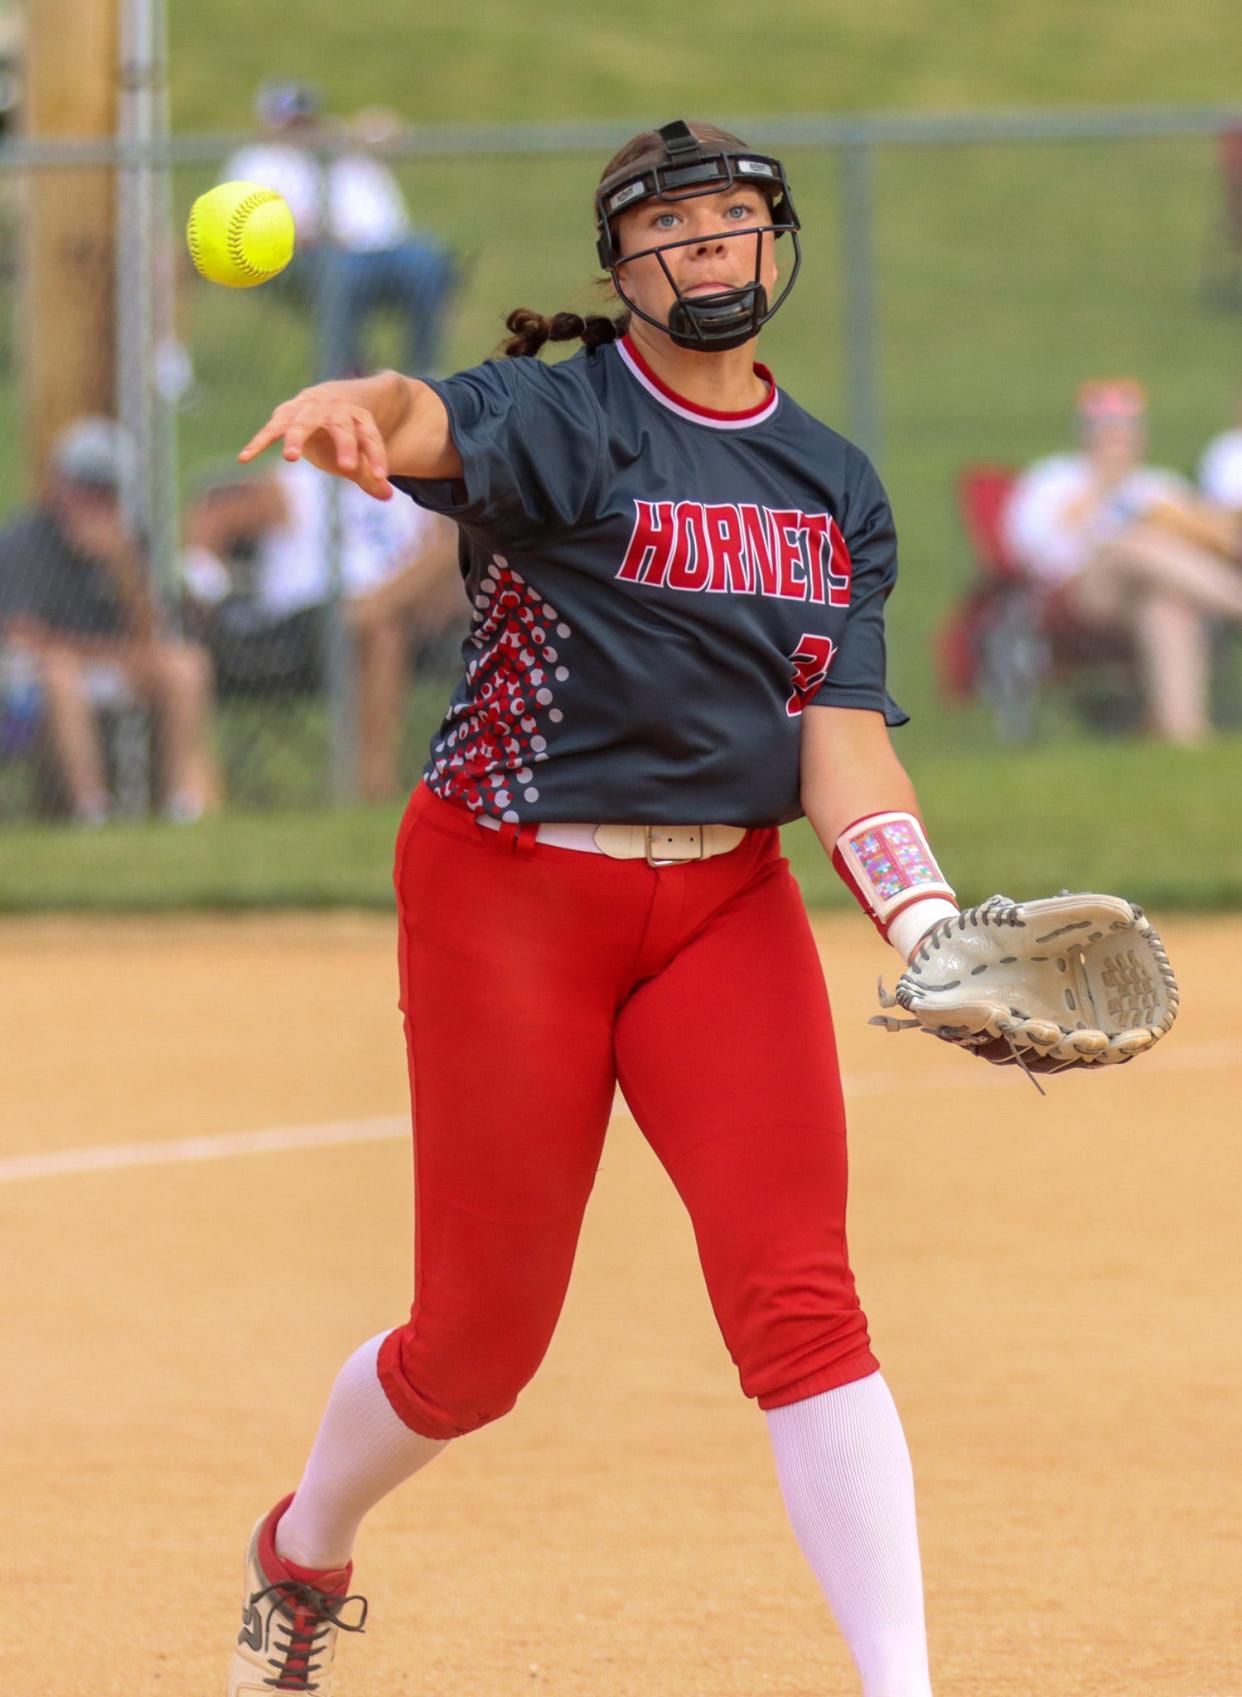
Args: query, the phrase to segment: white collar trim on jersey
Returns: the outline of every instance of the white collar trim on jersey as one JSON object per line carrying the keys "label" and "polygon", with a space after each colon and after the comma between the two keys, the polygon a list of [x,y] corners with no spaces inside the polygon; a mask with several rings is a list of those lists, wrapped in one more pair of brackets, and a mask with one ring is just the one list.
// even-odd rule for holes
{"label": "white collar trim on jersey", "polygon": [[615,344],[623,363],[640,385],[665,408],[683,419],[711,428],[723,430],[737,430],[746,429],[766,421],[774,414],[779,403],[779,392],[771,373],[765,366],[756,363],[754,370],[769,387],[769,394],[766,400],[743,412],[727,413],[705,408],[679,395],[665,384],[648,365],[627,335]]}

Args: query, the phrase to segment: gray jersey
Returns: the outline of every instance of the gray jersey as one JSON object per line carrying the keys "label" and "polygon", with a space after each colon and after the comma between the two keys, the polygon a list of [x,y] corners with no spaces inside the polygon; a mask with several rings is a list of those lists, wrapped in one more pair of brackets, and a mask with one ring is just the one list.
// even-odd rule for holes
{"label": "gray jersey", "polygon": [[474,627],[462,650],[466,669],[434,741],[423,779],[438,795],[511,822],[550,820],[767,825],[798,818],[800,714],[812,704],[879,710],[892,725],[905,719],[886,692],[883,608],[896,576],[896,540],[887,498],[866,456],[772,385],[766,402],[742,414],[711,413],[668,391],[628,340],[548,366],[533,358],[494,360],[432,385],[446,405],[464,473],[461,482],[393,478],[416,501],[457,521]]}

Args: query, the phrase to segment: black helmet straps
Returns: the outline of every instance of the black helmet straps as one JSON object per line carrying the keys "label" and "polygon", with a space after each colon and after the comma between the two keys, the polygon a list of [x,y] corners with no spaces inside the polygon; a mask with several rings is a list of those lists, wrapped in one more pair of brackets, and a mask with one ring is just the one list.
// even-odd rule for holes
{"label": "black helmet straps", "polygon": [[[798,222],[782,163],[774,158],[737,146],[701,142],[680,119],[659,128],[665,152],[656,162],[625,167],[606,178],[596,190],[597,253],[602,266],[610,272],[617,294],[630,312],[669,334],[676,345],[700,351],[718,351],[736,347],[751,339],[782,305],[792,289],[801,264]],[[755,278],[741,287],[686,297],[678,289],[663,255],[667,250],[700,244],[701,235],[661,244],[622,256],[618,253],[612,220],[620,213],[649,199],[672,202],[725,192],[739,184],[758,188],[769,209],[769,223],[719,233],[717,239],[753,238],[755,246]],[[658,259],[675,297],[666,324],[640,308],[624,289],[621,267],[652,254]],[[772,305],[760,278],[764,233],[791,236],[794,257],[787,281]]]}

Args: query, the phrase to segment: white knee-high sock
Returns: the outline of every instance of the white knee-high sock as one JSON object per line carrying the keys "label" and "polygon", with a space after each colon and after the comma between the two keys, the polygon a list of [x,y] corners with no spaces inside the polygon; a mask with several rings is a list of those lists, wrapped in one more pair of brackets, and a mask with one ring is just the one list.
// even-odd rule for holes
{"label": "white knee-high sock", "polygon": [[336,1378],[297,1493],[276,1527],[277,1553],[300,1566],[323,1569],[342,1567],[349,1561],[358,1527],[366,1513],[382,1498],[432,1459],[449,1441],[426,1438],[407,1427],[393,1409],[379,1381],[375,1364],[384,1333],[363,1344],[346,1362]]}
{"label": "white knee-high sock", "polygon": [[782,1492],[795,1534],[841,1628],[861,1675],[864,1697],[931,1697],[911,1462],[898,1415],[885,1380],[876,1374],[766,1413]]}

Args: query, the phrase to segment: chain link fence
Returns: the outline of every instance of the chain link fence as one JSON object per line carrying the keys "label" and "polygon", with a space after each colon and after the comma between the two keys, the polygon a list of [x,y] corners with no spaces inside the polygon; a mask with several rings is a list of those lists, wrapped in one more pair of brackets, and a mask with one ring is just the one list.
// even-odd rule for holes
{"label": "chain link fence", "polygon": [[[32,349],[26,261],[34,212],[89,168],[108,175],[117,215],[115,333],[75,375],[79,395],[37,477],[16,447],[0,463],[0,817],[92,818],[112,813],[194,815],[203,807],[303,807],[395,796],[415,778],[454,675],[467,616],[448,536],[403,500],[382,506],[272,458],[243,471],[235,453],[277,403],[320,374],[360,368],[455,369],[493,352],[513,306],[598,308],[604,299],[591,266],[590,185],[628,128],[598,126],[409,132],[320,144],[310,155],[322,229],[341,160],[363,157],[409,214],[386,248],[304,240],[289,273],[256,290],[214,288],[192,274],[180,235],[193,198],[229,174],[248,137],[0,147],[0,416],[15,446],[29,433]],[[981,568],[962,528],[958,494],[963,469],[976,462],[1013,466],[1068,444],[1072,394],[1083,377],[1124,373],[1143,380],[1152,399],[1152,459],[1192,475],[1205,442],[1235,419],[1242,365],[1242,111],[1017,116],[1005,120],[730,123],[785,156],[805,231],[806,269],[790,304],[765,334],[764,356],[798,400],[866,445],[888,480],[903,537],[903,587],[891,610],[894,689],[949,741],[989,734],[986,715],[949,720],[939,705],[933,636]]]}

